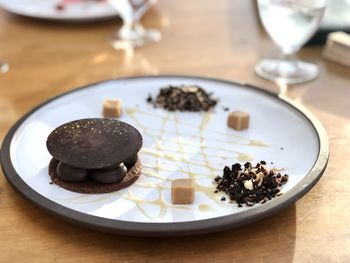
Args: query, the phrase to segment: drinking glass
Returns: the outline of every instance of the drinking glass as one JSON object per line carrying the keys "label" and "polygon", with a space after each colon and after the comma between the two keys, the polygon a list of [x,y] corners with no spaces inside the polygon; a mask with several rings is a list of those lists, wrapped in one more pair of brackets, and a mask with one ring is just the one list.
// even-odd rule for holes
{"label": "drinking glass", "polygon": [[9,70],[9,66],[5,61],[1,59],[1,56],[0,59],[0,74],[3,73],[7,72]]}
{"label": "drinking glass", "polygon": [[317,66],[313,64],[296,59],[293,56],[312,36],[318,28],[326,6],[326,0],[257,0],[260,17],[263,25],[265,29],[275,43],[282,50],[282,55],[280,59],[262,59],[255,68],[257,74],[266,79],[287,84],[293,84],[302,83],[314,79],[320,74]]}
{"label": "drinking glass", "polygon": [[4,73],[8,71],[9,69],[9,65],[5,62],[0,60],[0,73]]}
{"label": "drinking glass", "polygon": [[128,45],[133,48],[140,47],[148,43],[157,42],[161,39],[161,35],[159,31],[152,29],[145,29],[140,22],[142,17],[148,10],[158,0],[109,0],[119,14],[123,21],[123,25],[116,35],[112,40],[112,45],[115,47]]}

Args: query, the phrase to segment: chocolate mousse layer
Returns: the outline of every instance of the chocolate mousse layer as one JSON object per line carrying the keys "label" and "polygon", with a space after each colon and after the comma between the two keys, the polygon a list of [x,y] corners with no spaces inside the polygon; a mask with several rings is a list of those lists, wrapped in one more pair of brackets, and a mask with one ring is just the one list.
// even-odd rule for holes
{"label": "chocolate mousse layer", "polygon": [[121,181],[113,183],[100,183],[93,180],[89,178],[83,181],[77,182],[72,182],[66,181],[59,177],[57,173],[57,167],[60,162],[54,158],[50,161],[49,168],[49,174],[53,182],[58,185],[68,190],[75,192],[91,194],[108,193],[120,190],[129,186],[137,180],[141,174],[142,166],[140,159],[138,158],[136,162],[127,172],[125,176]]}

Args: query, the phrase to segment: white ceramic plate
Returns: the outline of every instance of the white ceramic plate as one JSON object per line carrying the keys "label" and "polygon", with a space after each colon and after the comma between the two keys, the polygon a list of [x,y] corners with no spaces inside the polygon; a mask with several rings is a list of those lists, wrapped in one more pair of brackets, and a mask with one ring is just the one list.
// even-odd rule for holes
{"label": "white ceramic plate", "polygon": [[117,16],[117,11],[111,5],[108,1],[96,2],[93,1],[81,2],[67,4],[65,9],[60,11],[55,8],[58,3],[63,2],[59,0],[0,0],[0,5],[6,10],[16,14],[35,18],[68,21],[81,21],[96,20],[105,19]]}
{"label": "white ceramic plate", "polygon": [[[27,198],[51,212],[74,222],[106,231],[139,235],[170,235],[208,232],[239,225],[264,217],[294,202],[311,188],[321,176],[326,166],[328,158],[328,141],[324,129],[314,117],[273,94],[252,87],[219,80],[195,77],[171,76],[159,76],[155,77],[138,77],[100,82],[59,96],[41,105],[22,118],[10,131],[4,141],[1,153],[1,160],[4,172],[9,182]],[[81,194],[72,192],[51,184],[47,169],[51,157],[46,148],[46,138],[53,129],[62,124],[77,119],[92,117],[101,117],[102,103],[105,98],[119,98],[123,100],[124,116],[120,119],[134,126],[143,134],[144,142],[140,155],[144,167],[142,175],[136,183],[128,188],[117,192],[106,194]],[[284,194],[264,204],[239,208],[235,204],[219,201],[222,195],[214,193],[213,177],[222,175],[223,166],[246,161],[258,162],[265,159],[269,166],[286,169],[282,172],[289,174],[289,181],[281,189]],[[192,84],[198,85],[211,92],[220,100],[214,111],[207,113],[174,113],[154,108],[145,102],[149,93],[156,95],[160,88],[170,85]],[[169,188],[171,179],[193,177],[196,187],[195,200],[193,204],[181,206],[172,206]],[[232,110],[239,109],[250,113],[251,117],[250,126],[248,130],[238,132],[228,128],[226,122],[228,113],[222,107],[228,107]]]}

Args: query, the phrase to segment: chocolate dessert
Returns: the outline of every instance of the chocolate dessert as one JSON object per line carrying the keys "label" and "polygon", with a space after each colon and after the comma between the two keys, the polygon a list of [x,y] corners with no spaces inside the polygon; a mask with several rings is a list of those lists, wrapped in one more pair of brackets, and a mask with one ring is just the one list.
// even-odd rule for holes
{"label": "chocolate dessert", "polygon": [[106,193],[119,190],[128,186],[135,182],[140,175],[142,166],[138,157],[138,153],[142,146],[142,136],[133,126],[114,119],[93,118],[73,121],[62,125],[55,129],[49,136],[47,140],[47,149],[53,157],[49,165],[49,175],[54,183],[64,188],[75,192],[86,193]]}

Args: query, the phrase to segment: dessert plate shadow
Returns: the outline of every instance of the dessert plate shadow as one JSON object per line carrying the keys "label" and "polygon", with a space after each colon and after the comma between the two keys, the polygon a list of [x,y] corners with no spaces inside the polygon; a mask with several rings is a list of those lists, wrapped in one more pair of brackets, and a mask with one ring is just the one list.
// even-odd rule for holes
{"label": "dessert plate shadow", "polygon": [[[10,130],[4,139],[1,151],[1,163],[4,174],[11,185],[24,197],[50,213],[75,224],[102,231],[139,236],[168,236],[202,234],[244,225],[273,214],[295,202],[309,191],[321,177],[327,165],[329,150],[327,135],[319,121],[305,109],[295,105],[287,99],[255,87],[217,79],[189,76],[144,76],[104,81],[73,90],[56,97],[40,105],[22,117]],[[121,120],[134,126],[140,131],[144,139],[144,143],[139,155],[143,164],[142,175],[135,184],[123,190],[107,194],[82,194],[71,192],[50,183],[47,168],[51,157],[46,148],[46,138],[55,127],[75,119],[102,117],[102,102],[108,98],[120,98],[123,102],[123,115]],[[254,163],[265,160],[269,167],[274,167],[289,175],[289,181],[281,189],[283,194],[263,204],[239,208],[236,204],[221,200],[222,194],[215,194],[214,178],[222,173],[223,166],[250,161]],[[146,98],[151,94],[155,96],[161,87],[171,85],[199,85],[220,101],[213,111],[199,113],[171,112],[155,108],[146,102]],[[195,201],[189,205],[171,205],[170,181],[178,178],[192,178],[195,183]],[[251,117],[249,129],[238,132],[228,128],[226,124],[228,112],[225,108],[249,112]]]}

